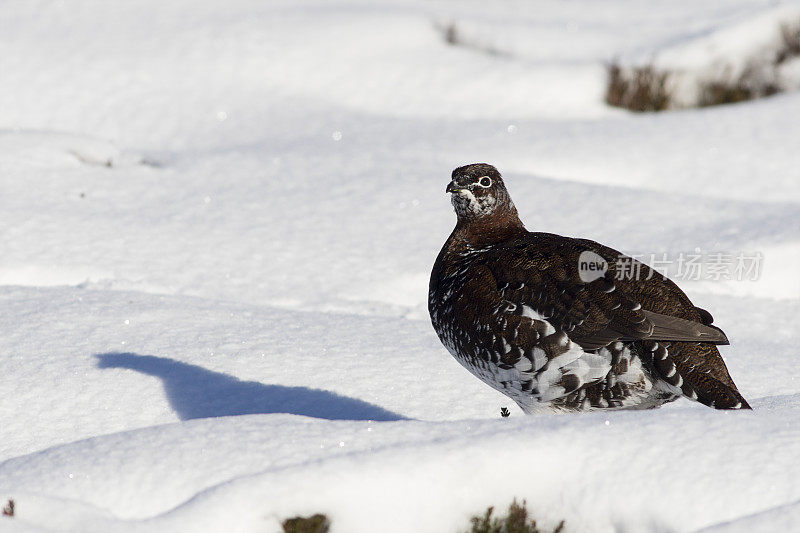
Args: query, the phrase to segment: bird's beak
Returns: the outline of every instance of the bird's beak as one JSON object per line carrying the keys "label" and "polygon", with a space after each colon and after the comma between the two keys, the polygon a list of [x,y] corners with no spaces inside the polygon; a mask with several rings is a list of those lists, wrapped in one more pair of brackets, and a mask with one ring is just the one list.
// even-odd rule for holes
{"label": "bird's beak", "polygon": [[446,189],[446,193],[456,193],[462,190],[454,181],[452,181],[447,185]]}

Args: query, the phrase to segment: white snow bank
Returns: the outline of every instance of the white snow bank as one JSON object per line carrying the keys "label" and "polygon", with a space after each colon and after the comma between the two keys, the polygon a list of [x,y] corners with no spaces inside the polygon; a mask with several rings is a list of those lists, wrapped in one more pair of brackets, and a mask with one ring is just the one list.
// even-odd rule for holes
{"label": "white snow bank", "polygon": [[[797,252],[800,248],[800,175],[796,159],[800,94],[789,94],[741,105],[641,117],[608,108],[602,103],[605,61],[685,47],[708,59],[706,43],[776,14],[773,1],[671,2],[415,2],[169,2],[81,2],[12,2],[0,13],[3,109],[0,119],[0,497],[14,497],[18,515],[0,520],[3,531],[271,531],[287,516],[326,512],[336,531],[457,531],[489,505],[505,507],[513,497],[526,498],[534,518],[548,526],[564,518],[572,530],[796,529],[799,385]],[[453,167],[478,160],[498,165],[528,228],[596,239],[629,253],[761,252],[765,261],[758,281],[679,281],[696,304],[710,310],[733,344],[720,349],[741,391],[756,408],[753,413],[718,413],[684,400],[653,412],[524,418],[509,400],[475,380],[448,355],[429,326],[426,303],[429,268],[455,220],[444,189]],[[467,46],[449,46],[439,27],[455,24]],[[498,418],[502,406],[512,409],[511,419]]]}
{"label": "white snow bank", "polygon": [[[773,326],[770,315],[796,316],[796,305],[705,297],[697,302],[714,310],[734,344],[722,349],[742,390],[757,410],[752,413],[717,413],[685,400],[656,412],[598,414],[584,417],[525,417],[502,396],[479,383],[443,352],[424,321],[279,311],[187,298],[62,288],[3,290],[4,310],[0,321],[11,334],[0,350],[21,354],[6,361],[0,382],[14,402],[36,416],[36,432],[29,432],[30,420],[15,410],[3,412],[5,462],[0,463],[0,493],[15,497],[19,522],[59,530],[216,530],[224,522],[231,531],[249,531],[294,514],[325,512],[342,531],[372,531],[378,522],[384,531],[453,531],[488,504],[504,505],[514,496],[527,498],[536,517],[546,523],[566,518],[577,530],[613,531],[622,524],[633,529],[693,529],[763,511],[800,498],[796,484],[797,424],[788,423],[800,410],[796,382],[777,387],[772,373],[796,375],[798,361],[787,357],[792,328],[774,330],[772,345],[755,341]],[[499,406],[512,407],[513,418],[499,419]],[[631,483],[631,472],[648,472]],[[401,420],[402,416],[432,421]]]}
{"label": "white snow bank", "polygon": [[[115,515],[114,529],[160,531],[182,529],[245,531],[278,529],[277,520],[299,513],[325,512],[339,531],[450,531],[466,525],[470,516],[489,504],[505,505],[514,496],[525,495],[537,519],[546,526],[567,517],[568,527],[576,531],[657,530],[691,530],[774,509],[796,501],[800,494],[796,483],[798,426],[784,423],[787,416],[797,416],[798,401],[797,396],[771,408],[756,402],[757,412],[720,414],[703,409],[675,409],[656,412],[597,414],[573,419],[566,417],[537,417],[441,423],[405,422],[314,422],[295,417],[257,416],[209,419],[100,437],[6,461],[0,468],[6,487],[25,496],[32,487],[60,500],[86,501]],[[31,508],[19,507],[19,520],[56,528],[62,518],[41,513],[50,505],[34,501]],[[81,517],[81,531],[99,531],[109,526],[107,513]],[[80,507],[66,517],[85,511]]]}

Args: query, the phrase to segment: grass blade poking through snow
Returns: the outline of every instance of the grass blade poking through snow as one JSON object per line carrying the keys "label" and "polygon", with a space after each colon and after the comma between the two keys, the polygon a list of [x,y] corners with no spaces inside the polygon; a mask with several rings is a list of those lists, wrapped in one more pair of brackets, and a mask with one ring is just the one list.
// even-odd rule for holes
{"label": "grass blade poking through snow", "polygon": [[7,504],[2,510],[2,516],[13,517],[15,514],[15,503],[13,499],[9,499]]}
{"label": "grass blade poking through snow", "polygon": [[[475,516],[471,518],[472,527],[469,533],[544,533],[537,526],[536,521],[528,518],[528,512],[525,499],[520,506],[514,498],[509,507],[507,516],[500,518],[493,518],[494,507],[489,506],[482,516]],[[552,533],[562,533],[564,526],[564,521],[561,521]]]}

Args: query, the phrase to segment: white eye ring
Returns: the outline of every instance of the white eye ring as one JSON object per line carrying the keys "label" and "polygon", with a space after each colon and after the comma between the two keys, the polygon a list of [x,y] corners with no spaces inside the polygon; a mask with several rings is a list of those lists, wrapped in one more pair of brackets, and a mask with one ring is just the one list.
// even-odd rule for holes
{"label": "white eye ring", "polygon": [[478,185],[484,188],[490,188],[492,184],[492,179],[487,176],[486,176],[479,178]]}

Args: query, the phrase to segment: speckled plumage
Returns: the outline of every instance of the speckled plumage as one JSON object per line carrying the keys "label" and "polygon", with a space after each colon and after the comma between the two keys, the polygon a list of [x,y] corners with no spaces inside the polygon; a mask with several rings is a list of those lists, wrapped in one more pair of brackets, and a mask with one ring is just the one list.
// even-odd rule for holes
{"label": "speckled plumage", "polygon": [[[499,173],[489,164],[475,164],[454,169],[448,189],[459,220],[434,263],[430,281],[429,308],[433,327],[451,354],[479,379],[513,399],[527,414],[539,411],[574,411],[598,409],[651,408],[684,396],[717,408],[750,408],[734,384],[715,344],[728,342],[707,311],[695,307],[673,282],[642,264],[639,279],[618,278],[613,270],[620,253],[593,241],[525,230]],[[589,282],[582,280],[578,268],[579,256],[589,250],[612,265],[604,275]]]}

